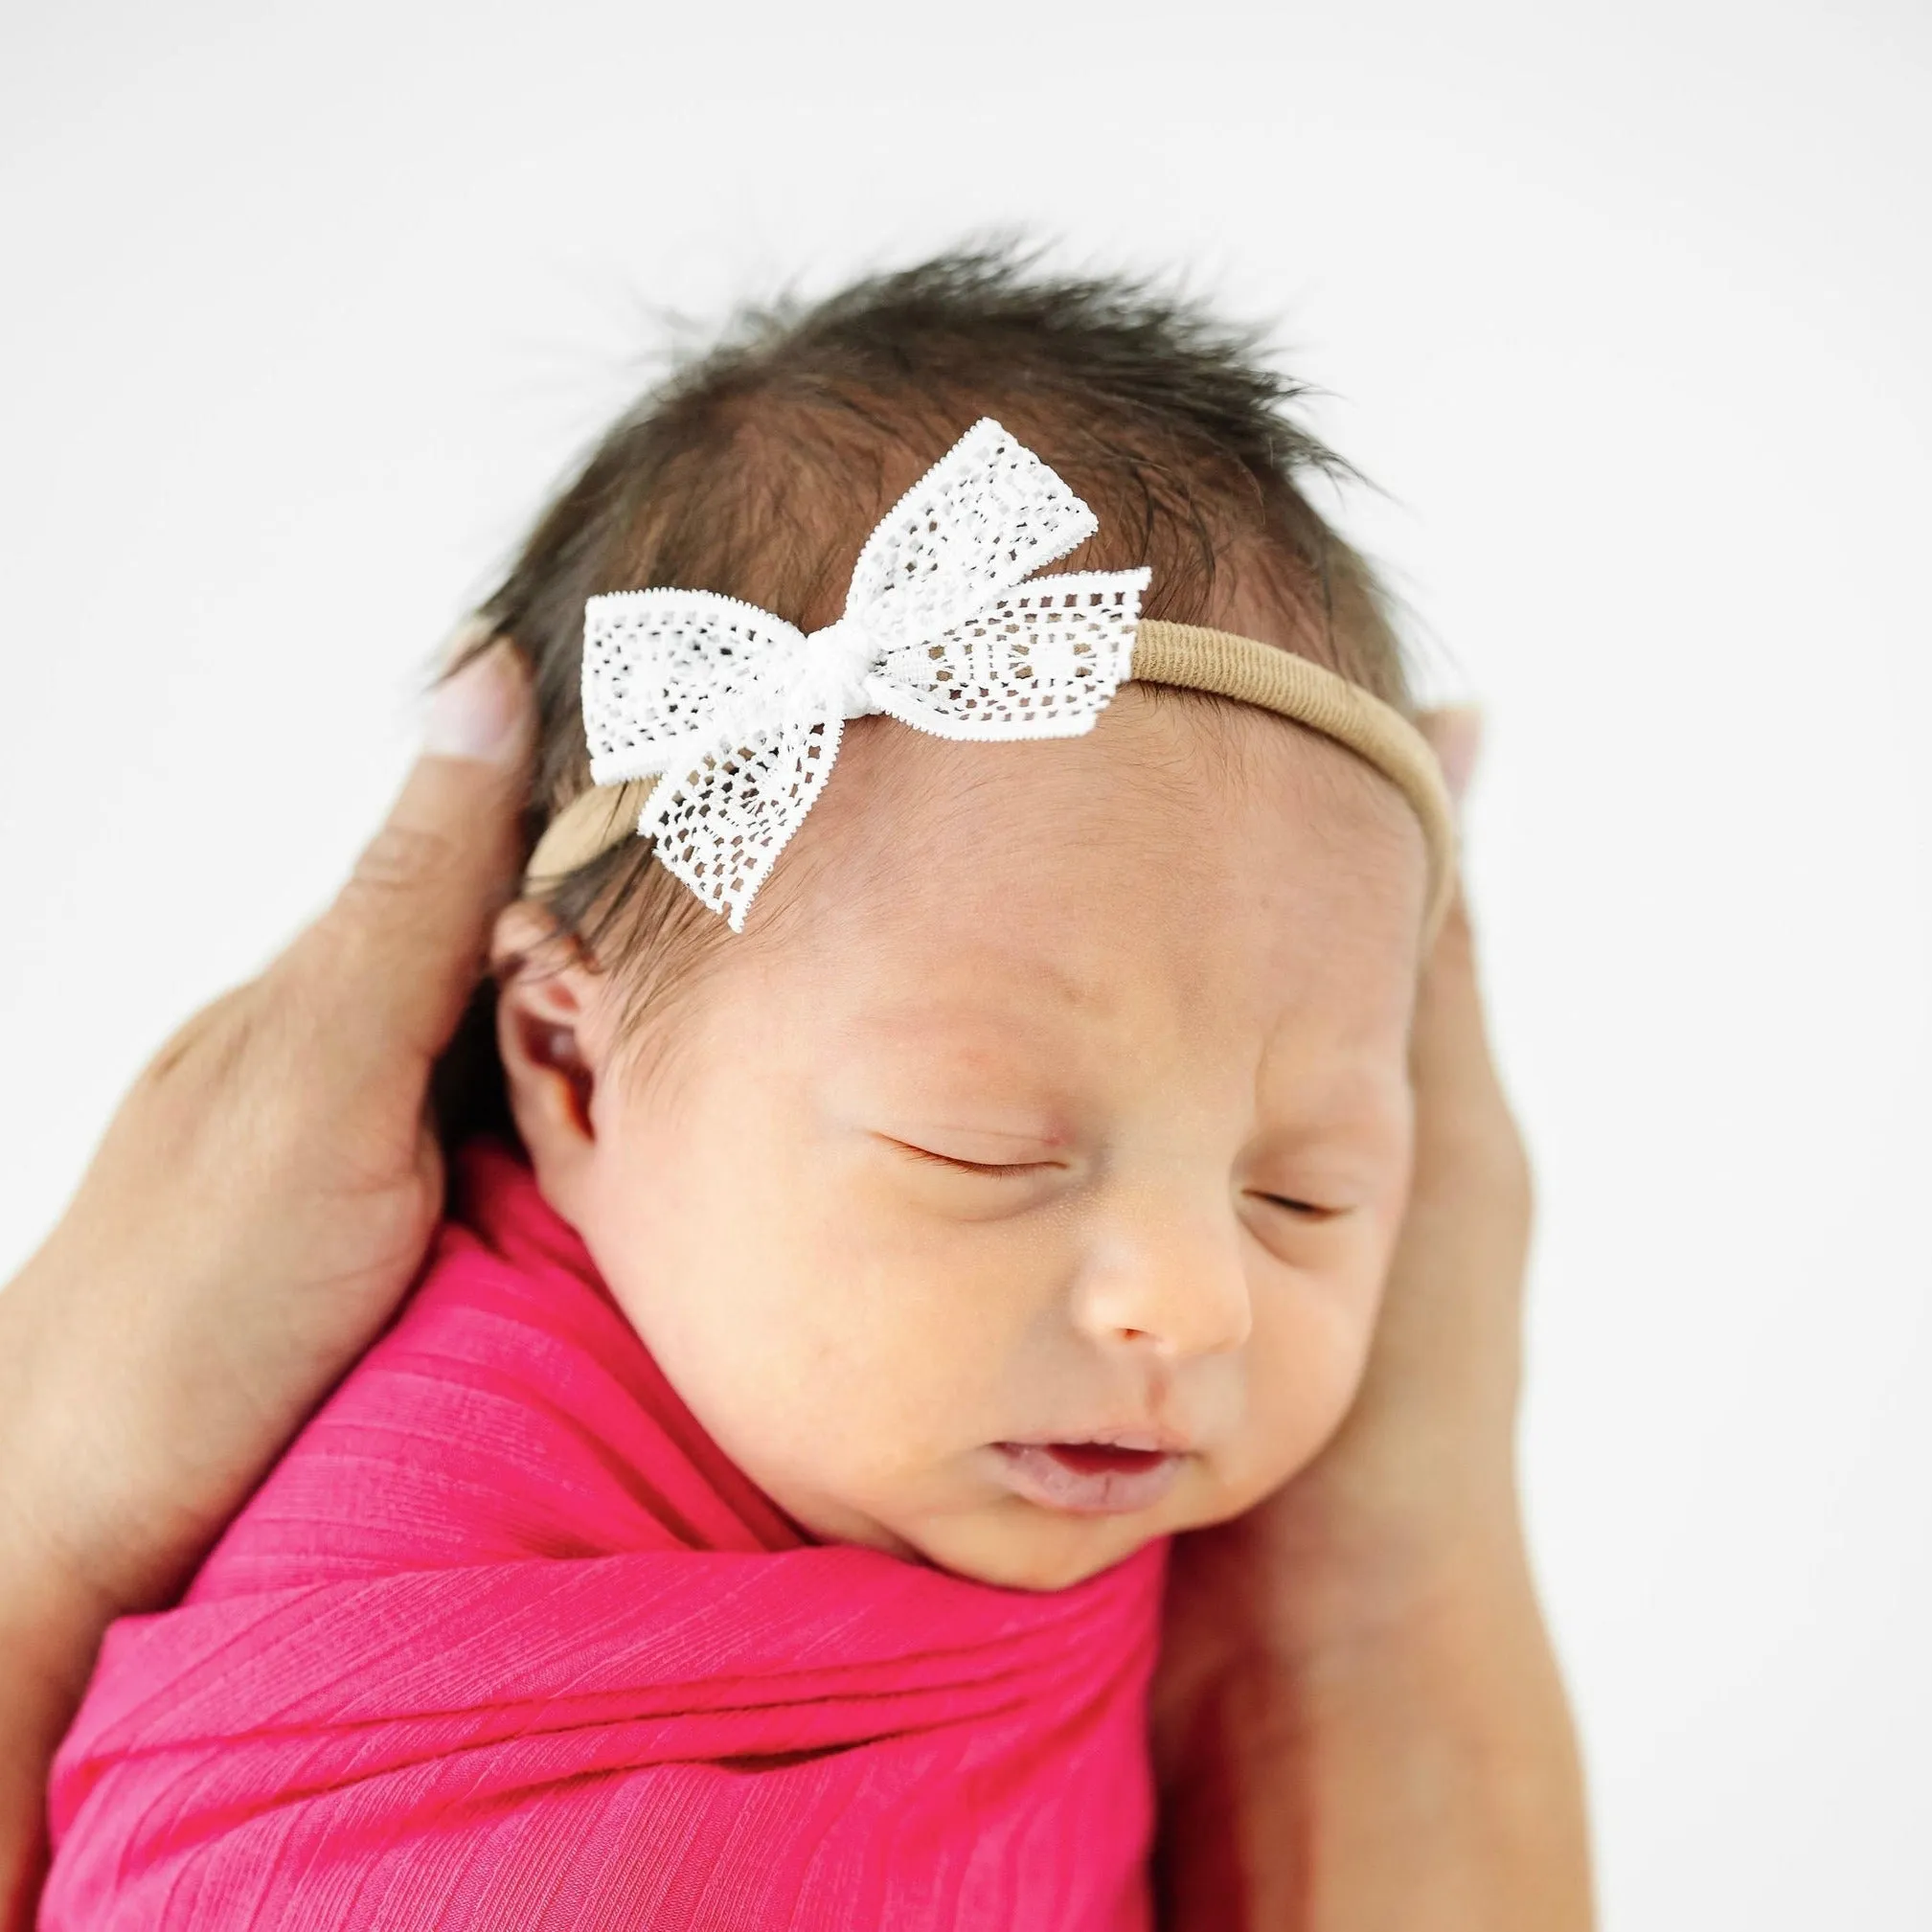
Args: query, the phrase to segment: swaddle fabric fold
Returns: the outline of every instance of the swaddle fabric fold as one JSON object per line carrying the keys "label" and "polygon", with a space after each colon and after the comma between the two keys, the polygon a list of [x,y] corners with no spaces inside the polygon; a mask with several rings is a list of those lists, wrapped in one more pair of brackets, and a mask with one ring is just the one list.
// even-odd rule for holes
{"label": "swaddle fabric fold", "polygon": [[728,1461],[671,1389],[519,1159],[479,1143],[458,1164],[458,1208],[402,1315],[319,1412],[218,1544],[179,1608],[114,1625],[51,1784],[54,1861],[41,1920],[50,1932],[266,1928],[674,1928],[1043,1932],[1141,1932],[1150,1921],[1145,1871],[1154,1818],[1144,1715],[1158,1634],[1163,1543],[1064,1592],[1007,1591],[863,1549],[813,1543]]}

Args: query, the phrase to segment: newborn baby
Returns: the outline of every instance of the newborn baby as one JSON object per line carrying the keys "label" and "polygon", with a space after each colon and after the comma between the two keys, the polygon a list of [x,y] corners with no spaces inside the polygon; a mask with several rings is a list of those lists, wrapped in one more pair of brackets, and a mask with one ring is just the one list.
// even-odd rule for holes
{"label": "newborn baby", "polygon": [[[956,742],[875,715],[851,720],[827,779],[735,931],[647,839],[622,835],[559,872],[541,865],[496,929],[496,1046],[518,1148],[483,1143],[462,1164],[460,1206],[415,1301],[233,1527],[179,1611],[117,1627],[56,1775],[48,1923],[238,1924],[1145,1926],[1150,1810],[1144,1729],[1165,1537],[1242,1512],[1310,1461],[1356,1389],[1405,1199],[1412,1130],[1406,1047],[1433,885],[1419,809],[1369,757],[1261,706],[1145,679],[1121,684],[1080,736]],[[1043,283],[970,257],[863,284],[802,314],[758,317],[622,421],[538,529],[488,613],[531,657],[542,714],[538,817],[556,820],[591,786],[580,682],[587,599],[654,585],[726,593],[814,632],[833,623],[872,529],[977,417],[994,416],[1092,509],[1099,530],[1057,569],[1148,572],[1142,615],[1233,632],[1325,666],[1399,710],[1403,669],[1365,569],[1307,505],[1297,476],[1332,460],[1282,415],[1288,392],[1201,317],[1121,285]]]}
{"label": "newborn baby", "polygon": [[1352,754],[1262,712],[1129,683],[1086,736],[1022,744],[948,743],[875,717],[851,725],[834,778],[784,855],[742,937],[686,934],[685,984],[636,1008],[626,971],[558,951],[540,906],[514,906],[499,925],[500,1040],[516,1123],[545,1196],[581,1235],[622,1308],[731,1460],[814,1535],[873,1546],[998,1583],[1051,1589],[1086,1578],[1159,1535],[1238,1513],[1306,1462],[1341,1419],[1357,1380],[1403,1203],[1411,1125],[1405,1057],[1424,888],[1421,837],[1402,796]]}

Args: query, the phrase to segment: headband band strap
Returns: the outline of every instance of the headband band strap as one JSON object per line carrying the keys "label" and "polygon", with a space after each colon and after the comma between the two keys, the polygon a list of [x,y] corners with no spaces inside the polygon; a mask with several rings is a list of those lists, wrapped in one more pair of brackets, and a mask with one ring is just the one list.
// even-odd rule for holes
{"label": "headband band strap", "polygon": [[[1143,619],[1135,626],[1130,675],[1135,680],[1197,691],[1247,703],[1302,723],[1356,753],[1397,785],[1416,812],[1424,834],[1430,879],[1423,945],[1431,946],[1452,897],[1458,851],[1453,807],[1439,761],[1423,734],[1405,716],[1363,687],[1312,661],[1253,639],[1217,629]],[[525,887],[539,892],[637,834],[640,815],[656,781],[645,779],[595,786],[569,803],[544,830],[526,869]]]}

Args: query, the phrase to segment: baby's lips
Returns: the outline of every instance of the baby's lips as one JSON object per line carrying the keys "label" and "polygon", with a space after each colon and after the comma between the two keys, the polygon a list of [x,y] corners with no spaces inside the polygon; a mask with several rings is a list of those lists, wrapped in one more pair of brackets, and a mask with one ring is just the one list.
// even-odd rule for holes
{"label": "baby's lips", "polygon": [[1041,1507],[1079,1515],[1127,1515],[1154,1507],[1169,1493],[1183,1466],[1183,1457],[1171,1451],[1135,1449],[1088,1442],[1083,1443],[1004,1443],[995,1445],[1008,1487],[1017,1495]]}
{"label": "baby's lips", "polygon": [[999,1447],[1072,1447],[1094,1446],[1178,1455],[1193,1454],[1196,1444],[1193,1438],[1173,1428],[1155,1425],[1115,1425],[1072,1428],[1006,1439]]}

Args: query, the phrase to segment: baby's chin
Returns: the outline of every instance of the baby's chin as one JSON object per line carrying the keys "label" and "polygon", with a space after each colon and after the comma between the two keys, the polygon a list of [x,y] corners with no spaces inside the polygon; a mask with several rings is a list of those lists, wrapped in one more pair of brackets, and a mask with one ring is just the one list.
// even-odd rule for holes
{"label": "baby's chin", "polygon": [[1066,1589],[1120,1563],[1165,1532],[1150,1523],[1113,1519],[1100,1525],[1082,1521],[1019,1521],[1021,1512],[1041,1519],[1051,1514],[1033,1505],[1014,1502],[1011,1515],[1003,1509],[988,1512],[991,1520],[955,1520],[917,1540],[919,1556],[955,1575],[990,1585],[1037,1592]]}
{"label": "baby's chin", "polygon": [[921,1557],[951,1573],[1000,1587],[1049,1592],[1074,1586],[1114,1566],[1160,1537],[1220,1521],[1239,1512],[1241,1503],[1234,1499],[1205,1494],[1206,1484],[1193,1491],[1189,1485],[1155,1507],[1119,1514],[1096,1515],[1053,1509],[1016,1497],[1003,1498],[982,1509],[928,1522],[903,1534]]}

